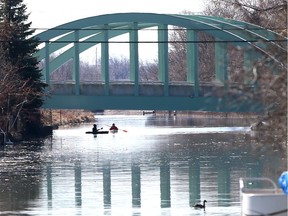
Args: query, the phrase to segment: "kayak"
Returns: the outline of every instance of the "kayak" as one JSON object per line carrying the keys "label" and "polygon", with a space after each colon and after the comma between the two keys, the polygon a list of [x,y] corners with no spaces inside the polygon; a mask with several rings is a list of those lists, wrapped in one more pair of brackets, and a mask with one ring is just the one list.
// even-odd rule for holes
{"label": "kayak", "polygon": [[107,134],[110,132],[108,131],[96,131],[98,132],[87,131],[86,134]]}
{"label": "kayak", "polygon": [[117,130],[114,129],[110,130],[110,133],[117,133],[119,131]]}

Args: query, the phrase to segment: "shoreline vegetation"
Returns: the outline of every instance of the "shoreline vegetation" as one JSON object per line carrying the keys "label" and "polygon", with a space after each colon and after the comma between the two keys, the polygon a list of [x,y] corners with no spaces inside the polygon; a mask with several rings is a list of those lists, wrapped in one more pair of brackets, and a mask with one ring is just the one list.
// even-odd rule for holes
{"label": "shoreline vegetation", "polygon": [[[96,123],[95,115],[142,115],[146,112],[151,114],[146,115],[173,116],[188,116],[193,118],[198,118],[231,119],[249,119],[249,122],[255,122],[250,125],[251,131],[251,135],[253,139],[262,140],[268,140],[271,144],[272,151],[279,149],[284,152],[288,151],[287,150],[287,136],[284,135],[275,128],[273,128],[273,123],[266,122],[262,115],[258,113],[220,113],[201,111],[178,111],[175,113],[171,111],[170,115],[168,111],[156,111],[153,114],[153,110],[116,110],[94,111],[96,112],[85,110],[40,110],[43,115],[43,120],[44,126],[49,127],[52,135],[54,130],[60,127],[62,128],[80,125],[81,124]],[[254,147],[258,150],[257,151],[263,147],[258,145]]]}
{"label": "shoreline vegetation", "polygon": [[235,118],[242,119],[248,119],[252,122],[250,126],[252,131],[269,131],[277,129],[273,127],[273,123],[265,118],[259,113],[224,112],[220,113],[218,112],[196,111],[181,111],[173,112],[175,111],[168,112],[170,111],[138,110],[110,110],[100,111],[78,110],[50,110],[46,109],[41,111],[42,117],[42,122],[44,126],[49,128],[52,135],[52,130],[61,127],[66,127],[73,126],[81,124],[90,123],[95,123],[95,115],[142,115],[177,116],[187,116],[196,118],[200,118],[231,119]]}
{"label": "shoreline vegetation", "polygon": [[[44,126],[52,126],[53,129],[56,129],[61,126],[62,127],[81,124],[86,123],[91,123],[95,122],[95,115],[144,115],[144,112],[151,113],[153,114],[153,110],[149,111],[137,110],[112,110],[98,111],[92,112],[94,111],[80,110],[50,110],[46,109],[41,111],[42,117],[42,121]],[[222,113],[195,111],[179,111],[175,112],[163,111],[155,111],[154,114],[157,115],[188,115],[192,117],[203,118],[244,118],[255,119],[255,121],[260,117],[255,113]]]}
{"label": "shoreline vegetation", "polygon": [[56,129],[60,126],[78,125],[79,124],[94,122],[95,121],[94,114],[92,111],[78,110],[52,110],[44,109],[46,110],[41,110],[42,120],[43,125],[46,126],[50,126],[54,129]]}
{"label": "shoreline vegetation", "polygon": [[[40,109],[41,116],[42,128],[40,129],[41,135],[37,138],[44,138],[53,134],[53,130],[57,130],[59,127],[63,128],[67,127],[76,126],[82,124],[92,124],[96,122],[95,115],[143,115],[174,116],[188,116],[192,118],[198,118],[231,119],[247,119],[251,122],[255,122],[250,125],[251,131],[258,132],[264,132],[264,134],[269,135],[271,131],[270,130],[272,125],[266,124],[263,119],[262,115],[258,113],[221,113],[202,111],[177,111],[177,112],[145,110],[113,110],[97,111],[81,110],[83,109],[75,110],[60,110]],[[23,141],[25,138],[15,131],[8,136],[10,137],[6,136],[13,142]],[[281,140],[281,136],[277,133],[278,135],[274,138]],[[264,131],[270,131],[268,134]]]}

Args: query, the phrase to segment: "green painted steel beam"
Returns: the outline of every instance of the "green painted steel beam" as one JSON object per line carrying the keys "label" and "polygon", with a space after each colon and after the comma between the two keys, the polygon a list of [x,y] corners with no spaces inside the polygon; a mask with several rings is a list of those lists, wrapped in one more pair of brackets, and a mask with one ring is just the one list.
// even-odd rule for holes
{"label": "green painted steel beam", "polygon": [[[263,39],[272,39],[280,36],[270,31],[266,31],[264,29],[257,26],[242,22],[216,17],[193,15],[172,15],[162,14],[140,13],[129,13],[125,14],[112,14],[86,18],[61,25],[35,36],[41,41],[51,40],[61,35],[68,34],[58,39],[51,44],[57,43],[56,47],[50,45],[50,51],[51,53],[61,47],[68,44],[64,40],[73,40],[73,36],[71,36],[73,29],[80,29],[79,38],[80,38],[97,33],[105,23],[109,23],[109,28],[113,29],[117,28],[121,28],[126,26],[133,21],[137,20],[141,21],[141,25],[144,22],[155,23],[166,23],[183,27],[189,29],[195,29],[209,34],[222,40],[226,39],[232,43],[237,43],[240,41],[242,45],[247,46],[247,41],[254,39],[258,36]],[[262,42],[257,44],[250,44],[265,52],[261,46]],[[42,55],[42,49],[40,52],[40,59]],[[230,28],[230,30],[224,27]],[[60,47],[59,44],[63,44]]]}
{"label": "green painted steel beam", "polygon": [[187,43],[187,81],[193,83],[194,83],[194,96],[197,97],[199,96],[199,75],[198,66],[199,62],[198,55],[198,44],[196,43],[198,40],[198,35],[196,31],[191,30],[187,30],[187,41],[192,41]]}
{"label": "green painted steel beam", "polygon": [[79,74],[80,72],[79,55],[79,32],[77,29],[74,33],[74,49],[73,66],[73,79],[75,82],[75,94],[78,95],[80,94],[80,78]]}
{"label": "green painted steel beam", "polygon": [[[73,57],[74,52],[73,51],[73,47],[65,51],[55,58],[50,61],[50,70],[49,72],[50,74],[66,62]],[[82,40],[79,44],[79,53],[81,53],[94,46],[102,42],[106,42],[104,41],[103,40],[103,34],[102,32],[98,34],[91,37],[82,42]],[[119,30],[118,32],[112,31],[109,32],[109,39],[120,35],[127,32],[126,31],[126,30],[121,31]],[[97,41],[97,43],[94,42]]]}
{"label": "green painted steel beam", "polygon": [[169,77],[168,58],[168,25],[164,24],[162,24],[158,26],[158,77],[159,81],[163,82],[164,84],[164,95],[167,96],[169,95]]}
{"label": "green painted steel beam", "polygon": [[[80,53],[101,42],[101,70],[102,78],[105,83],[105,94],[96,98],[103,101],[103,105],[110,107],[112,101],[115,109],[125,105],[121,105],[123,101],[115,104],[118,99],[129,100],[135,100],[138,104],[133,104],[129,107],[137,107],[140,109],[168,109],[182,110],[188,108],[188,110],[201,109],[209,111],[218,107],[222,110],[234,110],[234,107],[241,107],[241,103],[231,104],[229,98],[225,97],[220,104],[213,103],[214,108],[207,100],[200,97],[199,90],[198,53],[197,44],[200,39],[196,36],[199,32],[210,35],[216,39],[215,48],[216,54],[215,58],[216,66],[216,79],[224,83],[228,78],[228,59],[227,44],[237,45],[245,48],[244,60],[246,67],[251,67],[251,61],[258,61],[260,52],[273,58],[273,53],[269,52],[270,47],[265,44],[268,42],[277,50],[286,52],[287,40],[273,32],[251,24],[233,20],[217,17],[193,15],[180,15],[164,14],[142,13],[118,13],[85,18],[64,24],[37,35],[40,41],[45,42],[45,47],[39,51],[36,55],[40,60],[45,59],[46,64],[42,72],[46,82],[50,83],[50,72],[55,70],[70,59],[74,59],[73,68],[73,74],[75,82],[75,95],[67,98],[79,99],[80,101],[84,98],[91,99],[90,97],[80,95],[79,58]],[[163,82],[164,88],[164,97],[139,97],[139,77],[138,30],[144,27],[158,26],[158,71],[159,81]],[[168,39],[168,26],[171,25],[186,29],[187,33],[187,82],[194,83],[194,99],[192,104],[185,99],[180,97],[169,97]],[[129,32],[130,52],[130,80],[135,82],[134,97],[110,96],[109,63],[109,39]],[[70,44],[74,45],[54,59],[50,61],[51,54],[60,50]],[[249,83],[249,79],[245,74],[245,82]],[[276,40],[280,39],[280,43],[269,40]],[[156,106],[156,98],[160,104]],[[242,109],[248,108],[246,104]],[[56,99],[55,106],[58,106]],[[82,106],[87,106],[84,102]],[[51,95],[54,101],[54,95]],[[177,105],[170,103],[178,103]]]}
{"label": "green painted steel beam", "polygon": [[[83,45],[91,43],[98,44],[99,42],[99,38],[98,40],[97,34],[101,33],[103,29],[103,26],[93,26],[88,29],[79,30],[79,37],[81,40],[81,44]],[[47,41],[45,42],[50,42],[50,54],[59,50],[72,43],[73,43],[74,37],[74,33],[72,32],[60,37],[55,40]],[[109,39],[126,33],[129,32],[129,25],[125,24],[126,25],[120,24],[110,24],[109,26],[109,30],[111,30],[109,34],[110,38]],[[156,24],[143,23],[139,24],[138,23],[139,30],[156,26]],[[41,60],[46,57],[45,56],[45,47],[40,49],[37,53],[37,58]],[[88,49],[92,46],[90,46],[86,49]],[[40,37],[39,40],[41,40]],[[83,49],[82,52],[84,51]]]}
{"label": "green painted steel beam", "polygon": [[259,112],[263,111],[263,107],[253,101],[237,101],[233,98],[230,100],[221,100],[220,98],[212,97],[199,97],[195,98],[187,97],[170,97],[132,96],[100,96],[68,95],[53,95],[52,97],[48,97],[44,99],[45,103],[44,102],[43,108],[60,109],[79,109],[94,110],[98,109],[109,110],[113,109],[128,110],[179,110],[202,111],[231,112]]}
{"label": "green painted steel beam", "polygon": [[[49,47],[50,49],[49,45],[50,46],[49,42],[46,42],[45,45],[45,52],[46,50],[45,55],[45,71],[50,71],[50,51]],[[43,71],[42,69],[43,76],[41,77],[45,78],[45,83],[49,85],[50,83],[50,78],[49,73],[43,73]]]}
{"label": "green painted steel beam", "polygon": [[[50,44],[50,54],[57,51],[70,44],[74,42],[74,32],[70,32],[72,33],[65,34],[64,36],[60,36],[55,40],[51,39],[45,42],[49,42]],[[80,39],[88,37],[91,37],[96,34],[100,32],[100,30],[79,30],[79,37]],[[45,47],[41,49],[37,52],[37,57],[40,59],[44,58],[45,51]]]}
{"label": "green painted steel beam", "polygon": [[136,96],[139,95],[139,60],[138,41],[138,23],[133,23],[131,26],[131,28],[129,36],[130,36],[129,41],[131,42],[130,45],[130,80],[134,82],[134,93]]}
{"label": "green painted steel beam", "polygon": [[108,44],[109,36],[109,30],[108,32],[109,27],[110,26],[106,25],[104,27],[103,35],[102,33],[103,39],[101,45],[101,69],[102,79],[104,80],[105,84],[105,95],[109,95],[109,58],[109,42]]}
{"label": "green painted steel beam", "polygon": [[253,69],[256,64],[257,57],[254,56],[255,53],[250,49],[246,49],[244,52],[244,63],[243,67],[244,71],[244,84],[251,84],[252,81],[254,77],[253,73]]}
{"label": "green painted steel beam", "polygon": [[226,83],[228,79],[228,62],[228,57],[227,44],[217,40],[215,44],[215,52],[216,70],[216,81],[218,81],[221,83]]}
{"label": "green painted steel beam", "polygon": [[[285,38],[277,33],[270,30],[257,25],[241,21],[229,19],[221,17],[209,16],[200,16],[201,18],[212,20],[216,23],[222,23],[226,25],[230,23],[230,27],[227,28],[235,29],[239,29],[239,32],[245,32],[253,36],[252,37],[251,39],[254,39],[268,41],[275,46],[280,48],[281,49],[285,50],[285,48],[287,45],[287,41],[285,41]],[[283,40],[283,42],[277,41],[277,43],[273,40],[277,40],[278,39]]]}
{"label": "green painted steel beam", "polygon": [[[65,51],[55,58],[50,61],[50,69],[49,74],[54,71],[66,62],[73,57],[73,48],[69,48],[69,49]],[[84,40],[79,43],[79,52],[81,53],[98,44],[102,42],[103,38],[102,32],[97,34]],[[125,28],[127,29],[117,29],[117,31],[113,30],[109,30],[109,39],[124,34],[128,32],[127,27]],[[147,24],[145,25],[141,25],[141,28],[138,29],[140,29],[149,27],[153,27],[155,25]],[[46,74],[46,71],[44,67],[43,72],[43,74]],[[51,44],[50,42],[50,46],[51,48]],[[45,48],[42,49],[45,50]],[[38,58],[41,59],[41,58],[42,57]]]}
{"label": "green painted steel beam", "polygon": [[[153,23],[166,24],[178,26],[189,29],[197,29],[197,31],[202,31],[220,39],[225,41],[229,41],[238,45],[246,45],[247,39],[243,38],[238,35],[233,33],[228,30],[223,29],[217,24],[215,24],[216,21],[220,22],[220,18],[212,20],[207,19],[203,21],[203,19],[209,16],[187,15],[174,15],[146,13],[127,13],[123,14],[112,14],[86,18],[61,25],[42,33],[37,35],[40,41],[46,41],[59,36],[63,34],[67,34],[73,29],[90,28],[88,27],[100,25],[99,26],[109,23],[109,24],[122,23],[128,23],[132,21],[140,23]],[[236,26],[242,27],[245,23],[237,21],[232,21],[228,19],[225,19],[226,23],[230,22]],[[263,28],[253,26],[255,30],[253,30],[254,33],[258,31],[263,35]],[[266,31],[266,34],[270,37],[277,34],[274,34],[270,31]]]}
{"label": "green painted steel beam", "polygon": [[113,14],[103,15],[81,19],[58,26],[49,30],[49,32],[40,33],[38,36],[40,40],[48,40],[57,36],[68,33],[73,29],[79,29],[80,25],[82,29],[92,26],[109,24],[116,23],[128,23],[132,21],[140,23],[150,23],[167,24],[186,28],[191,29],[197,29],[198,31],[202,31],[208,34],[214,35],[219,38],[223,40],[238,41],[244,41],[236,35],[230,33],[223,30],[217,26],[214,26],[208,22],[199,21],[193,17],[175,15],[147,13],[117,13]]}

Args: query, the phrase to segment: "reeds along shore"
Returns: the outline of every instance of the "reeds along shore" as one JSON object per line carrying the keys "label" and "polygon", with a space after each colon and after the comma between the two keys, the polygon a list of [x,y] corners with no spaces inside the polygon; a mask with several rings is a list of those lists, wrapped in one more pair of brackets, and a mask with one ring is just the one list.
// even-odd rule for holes
{"label": "reeds along shore", "polygon": [[70,125],[93,122],[95,121],[94,114],[94,113],[90,111],[80,110],[41,110],[42,118],[43,125],[48,125],[53,127],[54,128],[59,126]]}

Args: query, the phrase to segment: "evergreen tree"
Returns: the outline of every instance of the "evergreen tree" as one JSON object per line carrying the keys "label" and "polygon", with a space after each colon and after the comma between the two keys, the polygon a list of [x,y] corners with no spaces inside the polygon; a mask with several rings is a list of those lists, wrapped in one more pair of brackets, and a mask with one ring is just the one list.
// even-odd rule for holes
{"label": "evergreen tree", "polygon": [[[19,107],[19,99],[22,100],[23,105],[21,115],[24,127],[23,130],[27,132],[31,132],[30,127],[39,128],[39,109],[43,105],[43,100],[42,98],[46,84],[41,81],[41,72],[38,67],[38,60],[32,55],[37,51],[37,47],[39,44],[37,38],[33,37],[34,30],[30,28],[31,24],[28,20],[27,8],[23,1],[24,0],[0,0],[0,19],[1,29],[0,33],[1,45],[3,52],[4,58],[16,68],[16,72],[22,82],[15,83],[15,85],[22,89],[18,94],[9,95],[9,102],[11,109],[18,105]],[[38,120],[35,121],[35,113],[38,114]],[[26,88],[22,88],[24,84]]]}

